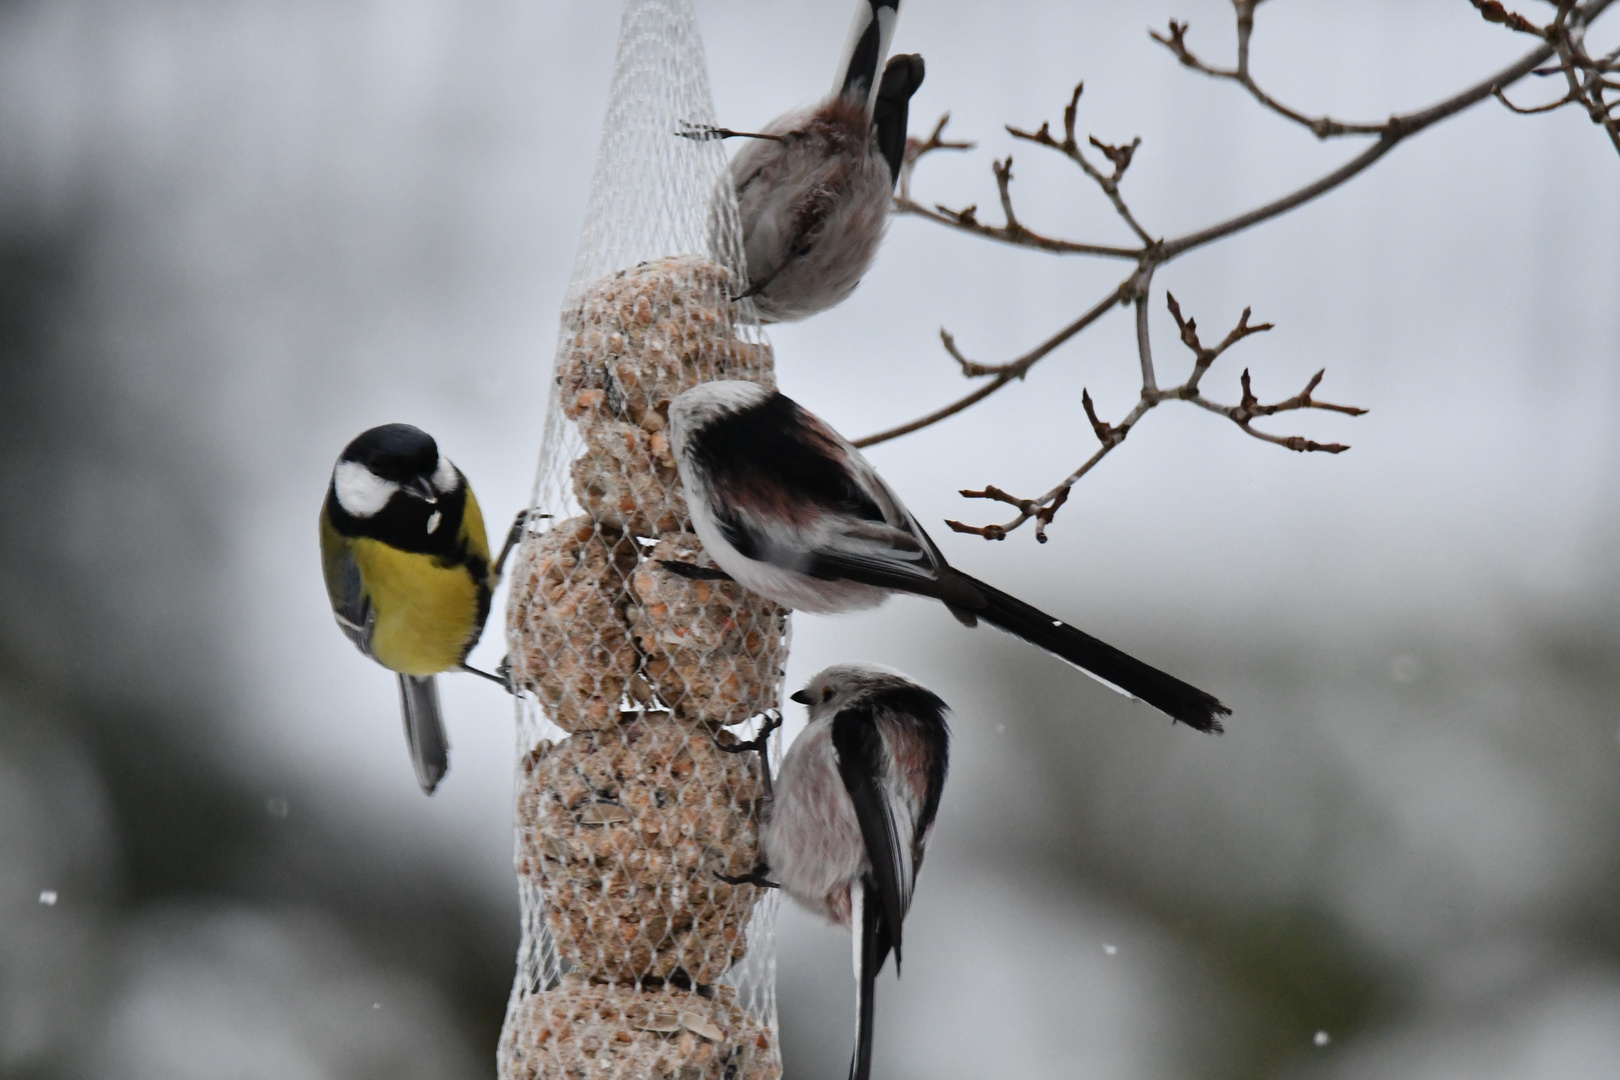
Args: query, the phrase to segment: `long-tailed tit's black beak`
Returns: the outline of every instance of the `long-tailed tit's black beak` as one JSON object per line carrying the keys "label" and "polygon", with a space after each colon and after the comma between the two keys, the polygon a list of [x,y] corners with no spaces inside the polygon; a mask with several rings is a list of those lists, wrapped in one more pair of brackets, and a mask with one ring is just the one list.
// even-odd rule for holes
{"label": "long-tailed tit's black beak", "polygon": [[790,700],[802,705],[808,706],[813,703],[813,699],[807,691],[802,689],[789,695]]}

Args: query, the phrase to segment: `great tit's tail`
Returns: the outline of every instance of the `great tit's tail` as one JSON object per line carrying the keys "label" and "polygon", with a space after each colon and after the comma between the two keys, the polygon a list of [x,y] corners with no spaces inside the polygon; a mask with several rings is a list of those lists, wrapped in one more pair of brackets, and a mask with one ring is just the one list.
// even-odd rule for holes
{"label": "great tit's tail", "polygon": [[920,87],[925,76],[924,58],[917,54],[901,54],[890,59],[884,70],[873,111],[873,120],[877,145],[890,170],[892,184],[897,184],[905,150],[908,126],[909,100]]}
{"label": "great tit's tail", "polygon": [[853,100],[863,108],[870,109],[878,86],[878,76],[890,47],[898,14],[899,0],[858,0],[856,13],[835,82],[834,94]]}
{"label": "great tit's tail", "polygon": [[444,726],[435,676],[422,677],[399,674],[398,679],[405,733],[418,781],[424,793],[431,796],[448,770],[448,740]]}
{"label": "great tit's tail", "polygon": [[874,1021],[875,981],[887,952],[882,940],[883,907],[874,882],[867,876],[851,887],[853,956],[857,989],[857,1021],[855,1045],[849,1074],[850,1080],[870,1080]]}
{"label": "great tit's tail", "polygon": [[[1215,697],[1149,665],[1009,595],[958,571],[948,570],[958,580],[952,584],[951,610],[980,618],[1055,655],[1121,693],[1138,699],[1201,732],[1218,733],[1224,731],[1219,717],[1232,711]],[[969,593],[958,586],[967,585],[983,596],[983,606],[962,602]]]}

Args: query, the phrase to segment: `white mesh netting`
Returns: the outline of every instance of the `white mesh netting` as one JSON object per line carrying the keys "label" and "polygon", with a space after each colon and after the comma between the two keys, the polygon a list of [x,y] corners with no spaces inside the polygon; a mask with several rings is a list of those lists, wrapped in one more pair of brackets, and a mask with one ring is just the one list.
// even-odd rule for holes
{"label": "white mesh netting", "polygon": [[773,382],[772,356],[749,303],[728,300],[745,276],[722,143],[677,137],[676,131],[715,122],[691,0],[628,0],[585,226],[564,310],[533,507],[549,517],[524,537],[509,577],[508,658],[520,694],[516,826],[524,941],[497,1062],[502,1080],[544,1077],[763,1080],[780,1076],[774,993],[775,894],[719,880],[752,870],[765,788],[757,754],[725,752],[740,741],[728,728],[778,707],[788,645],[787,612],[726,582],[688,580],[661,569],[655,559],[694,560],[701,546],[691,533],[667,434],[667,405],[680,390],[718,377]]}

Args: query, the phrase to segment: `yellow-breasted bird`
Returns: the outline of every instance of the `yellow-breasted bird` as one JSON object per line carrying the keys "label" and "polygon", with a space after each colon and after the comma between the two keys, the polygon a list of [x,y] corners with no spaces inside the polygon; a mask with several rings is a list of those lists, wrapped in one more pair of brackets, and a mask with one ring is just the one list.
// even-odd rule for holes
{"label": "yellow-breasted bird", "polygon": [[405,731],[417,777],[424,792],[431,795],[448,769],[448,748],[434,675],[455,669],[477,672],[464,663],[484,628],[503,561],[524,522],[520,514],[499,560],[492,565],[484,522],[477,500],[461,471],[440,453],[434,438],[412,425],[389,424],[367,430],[347,445],[336,463],[319,520],[325,581],[338,626],[363,653],[397,674]]}

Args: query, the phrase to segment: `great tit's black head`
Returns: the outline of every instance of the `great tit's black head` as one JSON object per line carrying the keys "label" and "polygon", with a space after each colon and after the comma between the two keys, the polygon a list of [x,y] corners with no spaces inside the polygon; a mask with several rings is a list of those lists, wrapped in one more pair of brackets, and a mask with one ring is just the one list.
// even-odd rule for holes
{"label": "great tit's black head", "polygon": [[445,552],[455,545],[465,501],[465,480],[455,466],[439,452],[435,439],[417,427],[397,423],[371,428],[347,444],[334,469],[328,497],[328,513],[340,533],[372,537],[408,551]]}
{"label": "great tit's black head", "polygon": [[412,425],[396,423],[371,428],[359,435],[346,446],[339,459],[340,463],[351,462],[362,464],[379,476],[398,482],[413,476],[429,475],[438,468],[439,452],[435,440],[424,431]]}

